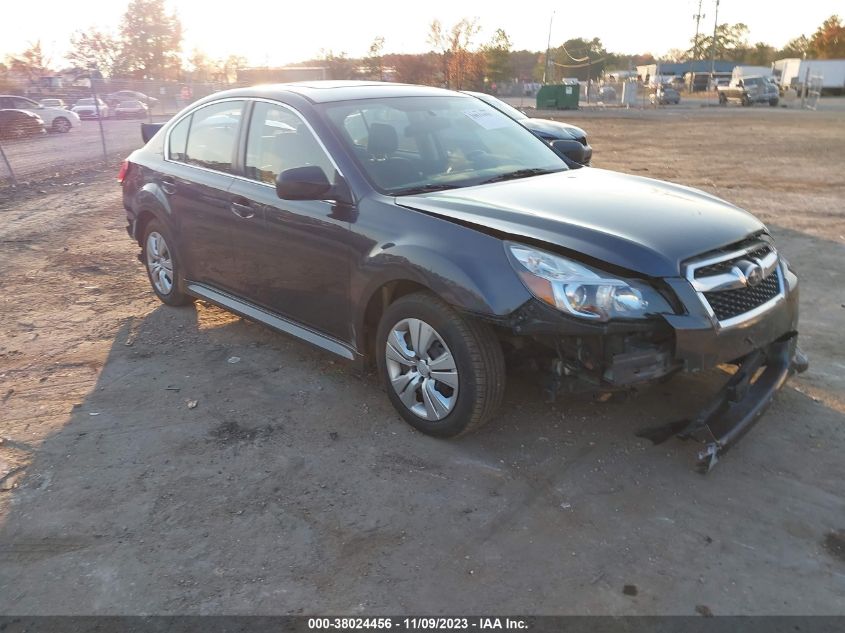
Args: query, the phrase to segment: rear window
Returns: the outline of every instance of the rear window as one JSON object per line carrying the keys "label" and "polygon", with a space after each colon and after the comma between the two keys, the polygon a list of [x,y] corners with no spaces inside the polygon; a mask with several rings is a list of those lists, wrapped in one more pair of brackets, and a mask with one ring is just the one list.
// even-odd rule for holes
{"label": "rear window", "polygon": [[186,147],[189,129],[192,117],[189,115],[183,119],[171,129],[169,137],[168,156],[170,160],[178,161],[182,162],[186,160]]}

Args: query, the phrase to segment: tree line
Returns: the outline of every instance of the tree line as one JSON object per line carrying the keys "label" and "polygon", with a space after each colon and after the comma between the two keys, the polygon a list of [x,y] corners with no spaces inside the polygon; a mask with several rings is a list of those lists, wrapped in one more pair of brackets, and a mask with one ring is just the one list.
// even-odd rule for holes
{"label": "tree line", "polygon": [[[429,52],[414,54],[385,53],[385,37],[375,37],[364,58],[350,58],[344,53],[323,50],[318,57],[291,65],[327,67],[330,78],[339,79],[385,79],[418,84],[440,85],[455,89],[495,89],[509,82],[556,81],[563,77],[573,77],[583,80],[600,77],[606,71],[632,69],[636,66],[657,61],[651,53],[623,54],[608,51],[599,38],[574,38],[546,51],[515,50],[505,29],[497,29],[489,40],[480,41],[481,26],[478,19],[465,18],[449,26],[436,19],[430,24],[427,41]],[[116,31],[108,32],[93,28],[71,34],[66,61],[92,78],[123,78],[141,80],[209,82],[227,84],[236,82],[238,69],[247,67],[247,59],[237,54],[214,60],[201,50],[183,51],[182,24],[176,15],[167,11],[164,0],[131,0]],[[780,50],[764,42],[748,43],[749,27],[744,24],[719,24],[714,35],[701,34],[691,39],[689,48],[670,50],[661,61],[678,61],[715,58],[751,65],[767,65],[776,59],[786,57],[845,58],[845,27],[838,15],[832,15],[811,36],[799,35]],[[8,55],[0,67],[0,92],[11,74],[31,82],[54,73],[38,42],[19,55]]]}

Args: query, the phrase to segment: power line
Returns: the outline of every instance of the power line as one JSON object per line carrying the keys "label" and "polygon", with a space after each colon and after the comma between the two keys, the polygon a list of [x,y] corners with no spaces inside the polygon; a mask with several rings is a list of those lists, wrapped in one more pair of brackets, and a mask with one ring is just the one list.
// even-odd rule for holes
{"label": "power line", "polygon": [[[607,57],[603,57],[596,59],[588,62],[575,65],[571,65],[561,64],[557,62],[551,61],[554,66],[565,68],[579,68],[588,67],[596,64],[605,60]],[[587,57],[583,59],[588,59]]]}
{"label": "power line", "polygon": [[561,48],[563,51],[572,61],[580,63],[581,62],[588,61],[589,59],[589,55],[584,56],[586,57],[580,58],[576,58],[571,55],[566,49],[564,44],[561,44]]}

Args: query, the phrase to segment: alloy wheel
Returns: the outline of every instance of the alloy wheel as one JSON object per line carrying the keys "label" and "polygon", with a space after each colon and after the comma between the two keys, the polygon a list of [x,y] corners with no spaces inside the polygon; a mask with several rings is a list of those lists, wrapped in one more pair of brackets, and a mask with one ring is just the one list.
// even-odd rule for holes
{"label": "alloy wheel", "polygon": [[146,258],[149,274],[153,284],[158,291],[163,295],[167,295],[172,291],[174,278],[173,271],[173,260],[168,246],[164,238],[160,233],[153,231],[148,235],[146,243]]}

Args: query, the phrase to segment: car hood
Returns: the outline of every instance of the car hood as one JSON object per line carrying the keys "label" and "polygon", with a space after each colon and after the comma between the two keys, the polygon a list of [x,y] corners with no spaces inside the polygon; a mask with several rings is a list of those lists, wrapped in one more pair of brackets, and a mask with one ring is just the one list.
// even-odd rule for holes
{"label": "car hood", "polygon": [[567,171],[527,178],[420,195],[397,197],[398,204],[433,215],[505,234],[518,241],[521,237],[540,241],[651,277],[675,277],[681,275],[681,263],[689,258],[733,243],[765,230],[765,226],[748,212],[701,191],[656,180],[593,168]]}
{"label": "car hood", "polygon": [[556,139],[565,139],[578,140],[582,138],[586,138],[586,132],[580,128],[569,124],[543,119],[529,118],[521,121],[524,126],[533,132],[545,138]]}

